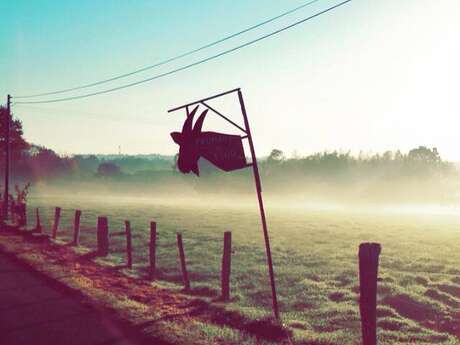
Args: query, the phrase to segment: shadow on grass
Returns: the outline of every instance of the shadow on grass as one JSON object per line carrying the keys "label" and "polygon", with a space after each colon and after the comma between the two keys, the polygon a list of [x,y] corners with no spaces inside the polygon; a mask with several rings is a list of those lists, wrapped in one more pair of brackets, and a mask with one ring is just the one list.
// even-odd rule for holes
{"label": "shadow on grass", "polygon": [[298,342],[294,344],[296,345],[337,345],[337,343],[328,341],[326,340],[319,340],[321,341],[316,341],[310,342],[312,341],[304,342]]}
{"label": "shadow on grass", "polygon": [[226,310],[224,307],[213,305],[205,301],[196,299],[190,303],[194,306],[189,314],[192,316],[198,317],[216,325],[230,327],[247,333],[261,340],[274,341],[281,341],[290,337],[291,332],[271,318],[268,318],[257,320],[250,319],[239,312]]}
{"label": "shadow on grass", "polygon": [[194,296],[208,297],[212,297],[216,298],[220,295],[219,294],[217,290],[207,286],[198,286],[193,288],[188,291],[185,292],[188,294]]}
{"label": "shadow on grass", "polygon": [[[411,296],[406,294],[399,294],[392,296],[388,296],[382,300],[382,304],[387,305],[394,309],[399,315],[412,320],[426,327],[436,331],[449,333],[459,338],[460,321],[459,320],[460,313],[457,315],[450,315],[444,311],[439,309],[434,304],[427,302],[417,300]],[[439,292],[432,292],[435,290],[428,290],[429,297],[434,298],[434,297],[445,298],[445,295],[441,297]]]}
{"label": "shadow on grass", "polygon": [[226,310],[224,307],[213,305],[205,301],[199,299],[195,299],[188,304],[182,307],[188,311],[183,313],[166,315],[160,318],[139,324],[136,327],[140,330],[156,325],[159,321],[166,321],[181,318],[195,317],[200,319],[205,322],[220,326],[230,327],[255,337],[260,341],[280,342],[286,340],[291,336],[292,332],[288,330],[271,318],[266,318],[258,320],[251,319],[243,315],[239,312]]}
{"label": "shadow on grass", "polygon": [[98,257],[99,256],[99,252],[97,251],[92,251],[85,254],[81,255],[77,258],[77,261],[83,262],[84,261],[89,261],[94,259]]}

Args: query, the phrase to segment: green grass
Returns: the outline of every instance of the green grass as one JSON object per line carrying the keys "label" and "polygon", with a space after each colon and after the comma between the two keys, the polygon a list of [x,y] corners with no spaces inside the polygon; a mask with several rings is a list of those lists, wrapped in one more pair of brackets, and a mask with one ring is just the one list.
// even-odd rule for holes
{"label": "green grass", "polygon": [[[267,200],[267,212],[280,305],[283,321],[294,333],[294,337],[300,344],[347,345],[360,343],[360,320],[358,304],[358,267],[357,254],[359,243],[367,241],[382,243],[378,297],[379,333],[380,344],[459,344],[460,328],[460,217],[448,215],[428,216],[421,213],[396,214],[365,210],[326,210],[275,208]],[[231,230],[233,239],[232,274],[232,299],[231,306],[250,318],[257,319],[270,315],[271,299],[263,241],[256,202],[244,207],[226,207],[214,204],[194,206],[142,199],[120,200],[102,197],[90,199],[35,196],[31,199],[30,207],[40,207],[44,225],[50,229],[55,205],[63,208],[59,237],[70,239],[74,209],[83,209],[81,245],[94,247],[97,215],[109,216],[110,231],[122,230],[124,218],[131,221],[134,237],[134,269],[137,274],[146,274],[148,249],[149,222],[152,218],[158,222],[158,279],[180,285],[181,277],[177,259],[176,232],[182,232],[193,295],[214,298],[219,296],[220,270],[224,231]],[[203,327],[203,332],[213,333],[213,337],[238,338],[235,328],[217,327],[217,322]],[[112,238],[110,245],[114,252],[120,251],[125,245],[123,237]],[[29,209],[31,221],[33,210]]]}

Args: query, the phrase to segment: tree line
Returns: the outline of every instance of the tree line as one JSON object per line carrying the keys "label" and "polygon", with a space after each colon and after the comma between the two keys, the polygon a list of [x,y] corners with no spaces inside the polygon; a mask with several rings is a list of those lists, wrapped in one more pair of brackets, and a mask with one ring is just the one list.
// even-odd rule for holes
{"label": "tree line", "polygon": [[[29,143],[24,139],[22,125],[21,121],[13,117],[10,127],[10,164],[12,175],[15,179],[32,181],[62,177],[95,177],[99,176],[104,177],[111,176],[115,177],[124,174],[132,174],[141,173],[146,171],[171,170],[172,159],[165,156],[157,155],[121,156],[123,155],[81,155],[63,156],[50,149],[40,145]],[[6,126],[7,108],[0,106],[0,168],[4,167],[6,139]],[[4,173],[3,169],[0,170],[0,176]]]}
{"label": "tree line", "polygon": [[[404,153],[398,151],[388,151],[381,154],[360,154],[355,156],[348,152],[333,151],[317,153],[305,156],[286,157],[281,150],[273,149],[269,156],[261,159],[259,163],[264,183],[271,191],[293,191],[305,188],[312,190],[312,186],[325,186],[332,189],[344,185],[350,188],[365,184],[372,189],[372,184],[380,187],[391,183],[412,185],[416,188],[426,188],[429,180],[431,188],[445,189],[445,181],[459,181],[458,171],[454,164],[442,159],[437,149],[421,146]],[[252,190],[252,173],[249,168],[229,173],[220,171],[207,161],[200,159],[200,178],[180,175],[176,167],[177,157],[156,155],[125,156],[121,155],[84,155],[62,156],[48,148],[28,143],[23,136],[22,123],[17,119],[13,119],[11,131],[11,168],[14,178],[25,181],[50,180],[54,178],[73,178],[122,180],[126,182],[136,182],[161,183],[178,181],[191,184],[198,190],[220,191],[233,190]],[[6,109],[0,106],[0,169],[4,163],[5,134],[4,121],[6,114]]]}

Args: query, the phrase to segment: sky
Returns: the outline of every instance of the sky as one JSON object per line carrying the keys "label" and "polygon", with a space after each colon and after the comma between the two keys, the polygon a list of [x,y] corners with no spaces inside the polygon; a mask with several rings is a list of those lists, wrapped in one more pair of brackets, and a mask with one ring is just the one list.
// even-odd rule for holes
{"label": "sky", "polygon": [[[257,153],[262,157],[275,148],[283,150],[287,156],[295,154],[301,156],[320,151],[380,152],[399,149],[404,152],[421,145],[438,148],[443,158],[460,161],[460,104],[459,100],[460,60],[460,3],[456,0],[354,0],[344,6],[256,44],[187,70],[124,90],[79,100],[45,104],[13,105],[13,113],[22,121],[26,139],[64,154],[90,153],[123,154],[152,153],[174,154],[178,150],[168,133],[181,129],[184,113],[167,114],[168,109],[230,89],[242,87]],[[241,0],[107,1],[33,1],[1,1],[2,22],[0,28],[0,97],[24,95],[59,90],[93,82],[144,67],[211,42],[303,4],[306,0],[250,1]],[[214,47],[177,61],[115,82],[76,92],[32,99],[41,100],[102,90],[156,75],[197,61],[271,32],[336,4],[341,1],[319,0],[314,4],[286,17]],[[242,123],[236,97],[230,96],[212,103],[236,122]],[[234,131],[209,114],[205,123],[205,130]]]}

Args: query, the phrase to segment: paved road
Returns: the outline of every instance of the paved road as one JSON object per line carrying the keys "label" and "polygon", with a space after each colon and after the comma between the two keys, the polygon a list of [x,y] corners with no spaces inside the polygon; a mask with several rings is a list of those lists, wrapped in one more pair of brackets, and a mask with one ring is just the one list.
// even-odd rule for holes
{"label": "paved road", "polygon": [[113,322],[88,306],[79,303],[77,299],[70,297],[47,284],[47,280],[35,273],[29,271],[24,267],[6,256],[0,252],[0,345],[137,345],[136,343],[126,338]]}

